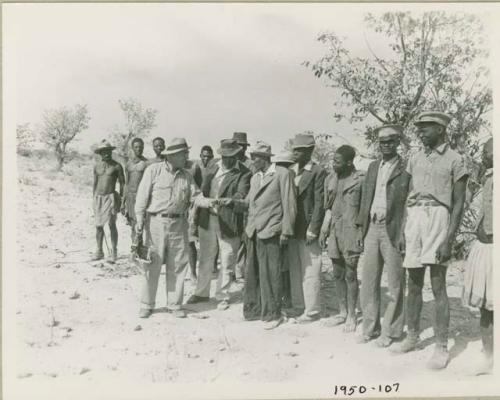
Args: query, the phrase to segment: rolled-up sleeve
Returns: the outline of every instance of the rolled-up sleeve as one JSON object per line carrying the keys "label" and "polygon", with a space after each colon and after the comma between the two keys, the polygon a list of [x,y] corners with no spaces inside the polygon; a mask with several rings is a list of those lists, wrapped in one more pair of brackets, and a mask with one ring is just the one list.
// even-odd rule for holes
{"label": "rolled-up sleeve", "polygon": [[136,199],[135,208],[135,212],[138,226],[143,226],[145,214],[147,208],[149,204],[151,194],[153,185],[152,172],[151,166],[148,166],[145,170],[144,174],[139,185],[137,194]]}

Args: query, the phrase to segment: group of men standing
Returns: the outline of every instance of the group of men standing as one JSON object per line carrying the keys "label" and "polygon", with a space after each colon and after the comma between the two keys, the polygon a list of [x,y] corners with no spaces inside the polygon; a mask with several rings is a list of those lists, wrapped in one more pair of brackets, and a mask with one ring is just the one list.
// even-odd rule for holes
{"label": "group of men standing", "polygon": [[[188,263],[197,278],[195,292],[186,302],[192,304],[209,301],[212,273],[219,257],[220,264],[215,293],[220,311],[230,307],[230,288],[235,272],[244,277],[243,314],[246,320],[262,319],[266,329],[275,328],[288,317],[302,324],[321,318],[321,281],[322,253],[325,248],[333,265],[335,292],[339,313],[325,320],[327,326],[343,325],[345,332],[355,332],[357,324],[356,306],[359,292],[363,321],[358,343],[366,343],[374,339],[377,346],[386,347],[397,353],[412,351],[418,347],[424,276],[428,266],[435,303],[435,351],[427,366],[434,369],[444,368],[449,360],[447,345],[450,315],[446,286],[446,264],[451,256],[451,247],[462,217],[468,173],[462,157],[446,144],[446,130],[451,118],[442,112],[424,112],[414,121],[424,148],[405,161],[397,152],[404,127],[397,125],[383,125],[376,130],[381,159],[371,163],[366,174],[354,167],[355,149],[347,144],[337,148],[332,161],[333,173],[329,174],[312,159],[315,143],[314,136],[303,134],[294,136],[291,153],[273,154],[269,144],[258,140],[247,155],[247,135],[237,131],[232,138],[222,140],[217,151],[221,159],[215,160],[211,147],[203,146],[199,163],[189,163],[189,147],[183,138],[173,138],[167,146],[158,137],[153,144],[158,159],[147,161],[142,155],[144,144],[139,138],[132,142],[133,157],[128,161],[124,175],[120,164],[111,159],[112,146],[106,143],[96,150],[103,158],[95,170],[94,198],[98,248],[95,258],[102,258],[102,225],[108,220],[113,227],[119,203],[131,226],[133,245],[144,233],[144,241],[151,250],[151,261],[146,269],[141,298],[140,318],[148,318],[153,312],[161,265],[166,264],[167,307],[178,317],[186,317],[182,308],[184,281]],[[478,270],[467,286],[468,302],[483,309],[481,323],[490,349],[493,322],[491,296],[489,267],[477,267],[478,261],[488,259],[487,249],[478,247],[470,271]],[[381,324],[381,276],[386,267],[389,296]],[[487,211],[480,225],[491,245],[492,239],[491,213]],[[362,252],[364,257],[360,289],[357,267]],[[112,257],[116,258],[117,238],[112,229]],[[199,264],[196,270],[195,235],[199,241]],[[116,180],[120,182],[120,195],[114,192]],[[408,294],[405,300],[406,270],[408,274]],[[402,335],[406,320],[408,333]]]}

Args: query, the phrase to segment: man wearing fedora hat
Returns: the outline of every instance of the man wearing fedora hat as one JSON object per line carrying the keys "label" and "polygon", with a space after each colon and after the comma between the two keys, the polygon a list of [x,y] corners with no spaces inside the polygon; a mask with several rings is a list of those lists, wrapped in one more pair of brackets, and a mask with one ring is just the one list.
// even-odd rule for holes
{"label": "man wearing fedora hat", "polygon": [[430,269],[432,291],[435,299],[435,310],[434,331],[436,339],[435,351],[427,366],[432,369],[445,368],[449,360],[447,345],[450,314],[446,286],[446,265],[451,256],[452,243],[460,223],[465,199],[465,194],[468,175],[462,156],[452,150],[446,142],[446,128],[452,118],[445,113],[434,111],[420,113],[415,122],[418,135],[423,144],[424,148],[410,157],[407,167],[407,171],[411,177],[410,190],[407,203],[407,219],[405,227],[406,253],[404,265],[409,275],[408,283],[407,316],[408,334],[404,341],[393,348],[397,352],[406,352],[414,350],[418,345],[422,304],[422,293],[426,266]]}
{"label": "man wearing fedora hat", "polygon": [[[94,167],[93,200],[93,209],[95,218],[97,250],[92,260],[96,261],[104,258],[103,246],[104,234],[104,225],[108,223],[110,230],[111,241],[110,258],[110,262],[115,262],[117,257],[117,253],[118,233],[116,225],[116,218],[121,206],[121,199],[123,195],[123,189],[125,181],[123,169],[121,165],[112,159],[112,150],[116,148],[110,144],[107,140],[103,140],[94,151],[101,158]],[[119,184],[119,194],[115,191],[117,180]]]}
{"label": "man wearing fedora hat", "polygon": [[245,231],[248,238],[247,259],[245,275],[244,298],[243,313],[246,320],[260,319],[270,324],[265,327],[269,329],[276,327],[281,321],[281,259],[282,249],[293,234],[293,229],[296,213],[296,202],[294,188],[290,171],[271,162],[272,153],[271,146],[264,142],[259,141],[250,153],[257,172],[251,177],[250,190],[245,200],[231,200],[224,205],[234,204],[236,210],[248,210],[248,219]]}
{"label": "man wearing fedora hat", "polygon": [[[402,335],[404,322],[404,309],[403,305],[405,284],[405,272],[402,265],[404,253],[403,222],[410,177],[406,170],[406,163],[397,153],[403,128],[401,125],[382,125],[375,130],[382,159],[370,163],[362,188],[361,203],[357,223],[363,229],[364,249],[364,264],[362,272],[362,282],[360,294],[361,306],[363,314],[363,332],[357,342],[365,343],[380,335],[376,342],[378,347],[387,347]],[[380,291],[383,267],[387,274],[389,297],[383,318],[382,326],[380,325],[381,299]]]}
{"label": "man wearing fedora hat", "polygon": [[[194,295],[187,302],[192,304],[209,300],[210,284],[213,266],[219,253],[221,265],[217,281],[215,297],[219,301],[218,310],[226,310],[229,306],[229,289],[231,282],[231,275],[234,270],[237,259],[237,253],[240,243],[240,239],[243,229],[242,215],[234,212],[231,207],[220,207],[216,204],[208,208],[200,208],[197,220],[200,248],[200,263],[197,283]],[[202,193],[206,198],[215,199],[227,199],[240,200],[245,198],[249,190],[251,174],[248,168],[237,160],[237,154],[242,150],[234,139],[226,139],[221,141],[220,147],[217,152],[221,155],[221,159],[211,171],[204,176],[201,186]]]}
{"label": "man wearing fedora hat", "polygon": [[140,317],[145,318],[150,316],[154,308],[158,282],[162,264],[166,264],[167,307],[174,312],[175,317],[185,317],[185,313],[182,309],[185,273],[189,262],[188,255],[188,210],[193,201],[195,205],[209,207],[214,202],[204,198],[190,173],[184,169],[189,155],[189,148],[184,138],[173,138],[166,148],[164,162],[153,163],[147,167],[139,186],[135,208],[137,223],[137,233],[142,234],[147,212],[148,220],[146,231],[146,244],[151,250],[151,262],[146,271],[141,296],[141,304]]}
{"label": "man wearing fedora hat", "polygon": [[311,160],[315,145],[314,136],[309,134],[298,134],[293,138],[292,147],[296,163],[290,168],[294,173],[294,183],[297,195],[297,214],[294,227],[294,234],[288,246],[288,255],[290,275],[291,298],[292,308],[299,316],[298,321],[302,323],[315,321],[320,317],[320,284],[322,259],[322,252],[318,239],[324,216],[323,202],[324,198],[324,185],[326,170]]}

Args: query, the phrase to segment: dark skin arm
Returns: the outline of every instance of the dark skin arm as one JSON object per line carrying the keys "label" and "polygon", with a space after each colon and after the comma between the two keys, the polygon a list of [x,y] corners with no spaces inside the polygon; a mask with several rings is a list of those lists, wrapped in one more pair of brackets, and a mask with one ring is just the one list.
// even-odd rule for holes
{"label": "dark skin arm", "polygon": [[451,258],[451,251],[452,243],[461,221],[465,201],[466,191],[466,187],[468,176],[464,176],[454,184],[452,196],[452,207],[450,219],[450,222],[445,240],[441,244],[436,252],[436,256],[438,263],[444,263]]}
{"label": "dark skin arm", "polygon": [[[128,169],[125,169],[125,182],[123,191],[126,193],[127,188],[127,184],[129,180],[129,173]],[[125,212],[126,201],[126,197],[121,196],[123,197],[122,198],[121,211],[122,215],[125,215],[126,211]]]}
{"label": "dark skin arm", "polygon": [[93,174],[94,178],[93,185],[93,195],[95,195],[96,189],[97,187],[98,177],[95,166],[94,165]]}
{"label": "dark skin arm", "polygon": [[118,162],[117,164],[118,176],[118,180],[120,188],[119,190],[120,198],[123,198],[124,189],[125,181],[124,173],[123,168]]}

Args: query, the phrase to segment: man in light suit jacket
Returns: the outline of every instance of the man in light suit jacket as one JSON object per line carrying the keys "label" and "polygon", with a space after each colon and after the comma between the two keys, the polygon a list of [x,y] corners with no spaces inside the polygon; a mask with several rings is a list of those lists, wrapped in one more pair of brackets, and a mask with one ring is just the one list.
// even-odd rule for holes
{"label": "man in light suit jacket", "polygon": [[[363,228],[364,248],[364,261],[360,298],[363,315],[363,332],[357,342],[365,343],[380,335],[376,342],[379,347],[388,347],[395,340],[399,339],[403,332],[404,318],[403,304],[405,284],[405,273],[403,267],[404,243],[403,233],[404,219],[410,176],[406,171],[406,164],[397,152],[403,127],[398,125],[383,125],[377,129],[379,148],[383,159],[371,162],[363,183],[361,202],[357,225]],[[389,298],[381,326],[380,322],[381,296],[381,279],[384,265],[387,273]]]}
{"label": "man in light suit jacket", "polygon": [[290,171],[271,162],[271,146],[263,142],[257,142],[256,147],[250,154],[257,172],[252,176],[249,193],[244,201],[230,200],[229,205],[233,202],[236,208],[242,211],[248,210],[248,219],[245,231],[249,239],[248,246],[244,293],[244,318],[250,320],[259,318],[268,323],[265,328],[270,329],[278,326],[281,321],[281,261],[282,249],[293,234],[293,229],[297,211],[293,179]]}
{"label": "man in light suit jacket", "polygon": [[288,255],[290,275],[291,298],[293,313],[299,315],[298,322],[303,323],[315,321],[320,317],[320,286],[322,250],[318,240],[320,231],[324,216],[324,184],[326,172],[322,167],[310,160],[316,143],[313,135],[299,134],[294,137],[292,147],[296,163],[290,168],[294,173],[294,183],[297,193],[297,217],[295,221],[294,234],[288,246]]}
{"label": "man in light suit jacket", "polygon": [[[243,215],[235,212],[232,208],[215,206],[208,208],[199,208],[196,221],[199,228],[200,254],[200,264],[195,294],[188,301],[188,305],[209,300],[210,286],[213,266],[219,254],[221,262],[221,267],[218,276],[215,297],[219,301],[218,310],[226,310],[229,306],[229,289],[231,282],[231,275],[234,271],[237,259],[237,253],[240,243],[240,239],[243,229]],[[217,150],[222,159],[208,172],[204,175],[201,187],[202,193],[206,198],[217,199],[227,198],[236,199],[244,199],[248,193],[250,186],[251,171],[235,158],[241,148],[234,139],[226,139],[221,141],[221,147]]]}

